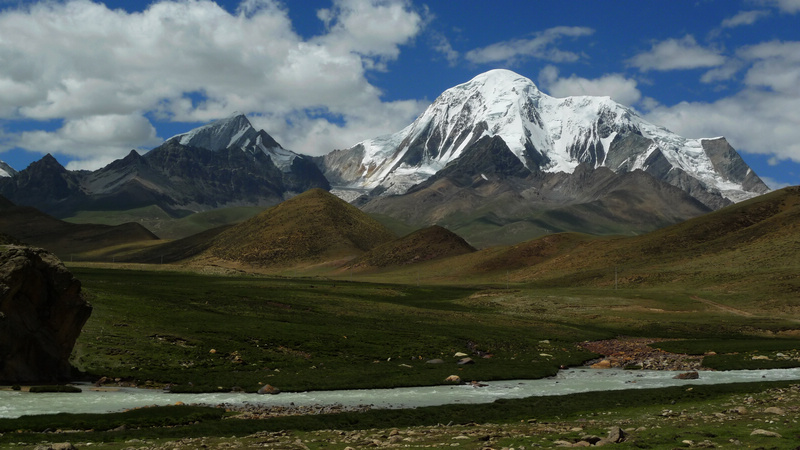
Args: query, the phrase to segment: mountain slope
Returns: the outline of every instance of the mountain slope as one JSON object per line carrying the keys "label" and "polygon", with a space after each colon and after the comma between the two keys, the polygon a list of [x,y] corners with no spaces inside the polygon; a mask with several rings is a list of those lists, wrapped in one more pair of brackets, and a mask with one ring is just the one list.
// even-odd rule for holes
{"label": "mountain slope", "polygon": [[442,225],[457,233],[479,248],[516,243],[553,232],[576,231],[597,234],[643,233],[706,213],[711,210],[682,190],[641,171],[616,173],[605,167],[594,169],[583,163],[570,173],[529,172],[499,136],[481,138],[460,157],[426,180],[408,190],[405,195],[375,196],[361,204],[364,211],[392,216],[409,223]]}
{"label": "mountain slope", "polygon": [[0,206],[0,233],[9,235],[27,244],[44,248],[56,254],[63,259],[68,258],[72,254],[78,254],[118,245],[157,240],[156,236],[140,225],[135,223],[127,223],[114,226],[86,224],[74,224],[65,222],[43,213],[34,208],[10,205],[12,206]]}
{"label": "mountain slope", "polygon": [[348,264],[348,268],[364,270],[366,269],[392,267],[418,263],[435,259],[456,256],[477,251],[460,237],[446,229],[438,226],[431,226],[414,232],[401,238],[377,246]]}
{"label": "mountain slope", "polygon": [[493,70],[480,75],[466,83],[447,90],[413,123],[397,133],[361,142],[350,149],[335,151],[317,160],[333,186],[385,195],[406,193],[412,186],[426,180],[462,156],[483,137],[500,137],[528,172],[571,173],[581,164],[594,168],[606,167],[618,173],[641,169],[658,179],[679,187],[713,209],[767,192],[767,188],[723,138],[693,140],[684,138],[646,122],[632,110],[603,97],[572,97],[557,99],[544,94],[527,78],[506,70]]}
{"label": "mountain slope", "polygon": [[204,261],[210,258],[241,264],[263,267],[287,267],[295,265],[325,263],[337,260],[349,260],[376,246],[395,239],[394,235],[382,225],[361,211],[322,189],[312,189],[275,206],[242,223],[229,228],[214,238],[209,248],[200,255],[199,260]]}

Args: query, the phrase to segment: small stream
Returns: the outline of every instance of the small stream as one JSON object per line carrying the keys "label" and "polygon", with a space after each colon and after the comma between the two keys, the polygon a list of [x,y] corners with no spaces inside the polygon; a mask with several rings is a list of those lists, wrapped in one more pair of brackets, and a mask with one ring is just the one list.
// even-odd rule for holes
{"label": "small stream", "polygon": [[560,371],[556,377],[533,380],[514,380],[486,382],[484,388],[467,385],[449,385],[407,388],[319,391],[263,395],[239,393],[175,394],[149,389],[106,387],[98,388],[91,385],[77,385],[83,389],[82,393],[32,393],[0,389],[0,418],[14,418],[26,415],[46,414],[63,412],[74,413],[107,413],[145,406],[174,404],[181,401],[185,404],[277,406],[320,406],[337,405],[350,406],[369,405],[375,408],[409,408],[450,404],[466,404],[489,403],[499,399],[506,399],[628,389],[640,389],[687,385],[718,384],[741,382],[800,380],[800,368],[785,369],[725,371],[721,372],[703,371],[696,380],[681,380],[672,378],[680,372],[662,371],[629,371],[618,369],[574,368]]}

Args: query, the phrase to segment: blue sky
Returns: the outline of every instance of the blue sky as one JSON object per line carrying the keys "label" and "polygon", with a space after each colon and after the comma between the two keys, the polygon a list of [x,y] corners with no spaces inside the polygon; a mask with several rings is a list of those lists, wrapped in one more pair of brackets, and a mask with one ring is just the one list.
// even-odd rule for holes
{"label": "blue sky", "polygon": [[290,150],[316,155],[401,129],[415,119],[441,92],[492,68],[508,68],[529,78],[550,96],[607,95],[633,108],[650,121],[690,138],[725,136],[759,175],[773,187],[800,184],[800,0],[592,1],[548,2],[492,1],[340,0],[289,2],[266,0],[216,1],[93,2],[88,0],[38,2],[0,0],[0,159],[19,171],[48,152],[70,169],[96,169],[134,149],[146,152],[173,135],[237,111],[246,113],[256,127],[264,129]]}

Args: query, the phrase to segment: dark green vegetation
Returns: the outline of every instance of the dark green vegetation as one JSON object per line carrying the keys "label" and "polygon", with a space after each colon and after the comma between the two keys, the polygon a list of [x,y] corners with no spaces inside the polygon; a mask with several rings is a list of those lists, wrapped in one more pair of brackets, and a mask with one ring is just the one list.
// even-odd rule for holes
{"label": "dark green vegetation", "polygon": [[748,339],[701,339],[661,342],[650,345],[674,353],[681,353],[697,355],[706,355],[703,360],[703,366],[716,370],[749,369],[766,369],[800,367],[800,359],[798,355],[800,351],[800,340],[787,338],[779,339],[752,338]]}
{"label": "dark green vegetation", "polygon": [[168,426],[188,425],[198,421],[217,420],[221,419],[224,413],[224,409],[183,405],[165,407],[136,409],[119,413],[97,414],[68,414],[64,413],[43,415],[26,416],[16,419],[0,419],[0,433],[20,430],[28,432],[42,432],[48,429],[64,429],[106,431],[123,426],[131,428],[138,427],[142,428]]}
{"label": "dark green vegetation", "polygon": [[[464,381],[542,377],[553,373],[561,365],[576,365],[592,357],[575,343],[624,335],[645,337],[739,339],[766,333],[780,333],[797,327],[793,321],[766,315],[740,316],[693,298],[692,294],[662,290],[545,289],[527,286],[497,287],[369,283],[340,280],[277,278],[250,276],[215,276],[176,272],[73,268],[95,309],[75,347],[74,364],[94,379],[104,376],[152,384],[173,383],[175,391],[217,391],[238,387],[251,392],[268,383],[284,390],[359,388],[442,384],[448,375],[459,375]],[[470,355],[476,364],[457,365],[457,351]],[[777,340],[758,340],[769,350]],[[430,359],[443,359],[445,364],[427,364]]]}
{"label": "dark green vegetation", "polygon": [[[553,324],[527,317],[515,318],[500,314],[488,305],[474,304],[469,298],[479,290],[466,287],[423,287],[338,281],[278,279],[243,276],[229,277],[167,272],[108,270],[77,268],[72,272],[80,280],[95,309],[75,347],[74,364],[93,378],[118,377],[139,382],[174,383],[174,391],[230,389],[237,386],[255,392],[262,384],[272,384],[283,390],[297,390],[384,387],[441,384],[448,375],[457,374],[465,380],[481,380],[543,377],[554,373],[560,364],[575,365],[593,356],[570,344],[577,340],[612,336],[608,331],[578,331],[570,325]],[[457,366],[456,352],[468,353],[477,363]],[[445,359],[445,364],[426,364],[427,359]],[[475,350],[493,354],[492,358],[480,358]]]}

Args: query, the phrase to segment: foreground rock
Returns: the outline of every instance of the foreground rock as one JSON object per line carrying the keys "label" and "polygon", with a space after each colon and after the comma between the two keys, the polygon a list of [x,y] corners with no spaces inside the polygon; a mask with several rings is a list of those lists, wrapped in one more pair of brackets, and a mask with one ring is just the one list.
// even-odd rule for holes
{"label": "foreground rock", "polygon": [[0,383],[43,382],[66,380],[71,374],[69,358],[76,340],[83,326],[90,316],[92,308],[81,296],[81,285],[55,256],[45,250],[21,246],[10,245],[0,247]]}

